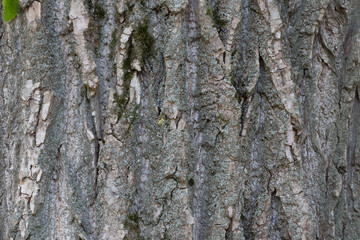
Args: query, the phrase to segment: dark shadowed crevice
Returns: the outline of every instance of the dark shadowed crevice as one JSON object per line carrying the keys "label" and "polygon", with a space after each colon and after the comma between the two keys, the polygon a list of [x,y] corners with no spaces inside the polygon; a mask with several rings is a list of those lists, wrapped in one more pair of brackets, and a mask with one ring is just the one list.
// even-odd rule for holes
{"label": "dark shadowed crevice", "polygon": [[266,80],[270,81],[270,77],[267,72],[266,69],[265,63],[262,57],[260,55],[259,58],[259,79],[257,85],[256,84],[256,89],[257,93],[262,94],[264,93],[264,81]]}
{"label": "dark shadowed crevice", "polygon": [[285,218],[285,214],[282,205],[281,200],[279,196],[276,196],[276,188],[271,194],[271,198],[270,209],[268,215],[270,221],[269,222],[269,230],[268,235],[269,239],[273,240],[277,240],[279,239],[283,240],[287,239],[291,239],[291,238],[288,231],[288,223]]}
{"label": "dark shadowed crevice", "polygon": [[280,239],[279,224],[278,220],[279,216],[279,205],[281,204],[279,199],[276,195],[276,188],[272,193],[271,195],[270,212],[269,214],[271,219],[270,220],[269,238],[272,239]]}
{"label": "dark shadowed crevice", "polygon": [[241,221],[245,239],[256,239],[256,232],[252,229],[256,229],[256,222],[259,216],[257,215],[256,210],[261,203],[261,195],[266,191],[267,181],[269,177],[265,171],[265,164],[263,155],[266,151],[266,148],[261,140],[265,135],[266,117],[269,111],[269,102],[266,97],[271,81],[266,71],[264,62],[261,56],[259,59],[259,77],[255,88],[255,92],[253,99],[255,108],[251,111],[256,115],[252,128],[248,130],[248,135],[252,135],[255,138],[251,144],[250,153],[251,157],[248,161],[248,167],[249,175],[245,185],[248,186],[248,192],[244,197],[244,204],[241,219]]}
{"label": "dark shadowed crevice", "polygon": [[62,236],[61,231],[62,231],[60,223],[61,222],[61,218],[62,206],[61,189],[62,189],[61,183],[62,171],[62,159],[61,150],[62,146],[61,144],[58,148],[56,159],[56,163],[55,170],[56,177],[55,179],[57,186],[56,192],[57,198],[57,208],[58,206],[57,213],[58,213],[57,218],[57,224],[58,230],[57,228],[58,237],[60,240]]}
{"label": "dark shadowed crevice", "polygon": [[355,171],[355,152],[357,141],[358,130],[360,123],[360,103],[359,98],[358,91],[355,91],[355,97],[349,127],[349,137],[347,147],[347,153],[346,158],[347,166],[347,170],[345,174],[345,179],[344,184],[346,194],[346,198],[347,210],[351,217],[354,213],[354,196],[352,187],[353,183],[353,179]]}
{"label": "dark shadowed crevice", "polygon": [[216,27],[217,31],[222,42],[224,43],[226,35],[226,27],[228,23],[227,15],[225,11],[227,6],[226,2],[225,1],[217,0],[211,0],[210,6],[208,8],[206,14],[210,16],[213,20],[214,27]]}
{"label": "dark shadowed crevice", "polygon": [[280,16],[283,23],[289,23],[291,19],[291,18],[294,14],[295,8],[296,3],[292,2],[293,1],[283,0],[277,0],[277,4],[280,11]]}
{"label": "dark shadowed crevice", "polygon": [[185,66],[186,76],[187,106],[189,113],[190,123],[192,126],[192,130],[190,134],[192,135],[192,144],[193,164],[192,169],[200,169],[195,172],[193,178],[195,183],[194,187],[194,197],[192,203],[192,209],[195,222],[193,229],[193,234],[192,238],[195,240],[203,239],[207,234],[207,229],[210,224],[206,215],[205,216],[207,203],[206,202],[208,195],[205,183],[207,180],[207,176],[205,172],[204,160],[207,151],[202,146],[202,133],[200,128],[199,119],[200,112],[199,110],[200,100],[197,96],[197,92],[199,88],[199,67],[200,63],[199,58],[199,42],[200,38],[198,22],[198,2],[195,0],[189,0],[189,2],[185,14],[186,29],[185,40],[186,49]]}
{"label": "dark shadowed crevice", "polygon": [[233,225],[233,218],[230,218],[230,222],[227,229],[226,230],[225,236],[225,240],[233,240],[233,233],[232,229]]}
{"label": "dark shadowed crevice", "polygon": [[93,187],[94,195],[93,200],[91,204],[92,208],[92,220],[94,228],[92,229],[93,233],[94,234],[96,230],[94,225],[96,220],[96,214],[95,216],[96,211],[95,208],[95,204],[97,199],[98,193],[98,177],[99,169],[98,165],[100,149],[100,145],[98,140],[96,139],[95,138],[94,145],[94,183]]}
{"label": "dark shadowed crevice", "polygon": [[92,229],[91,230],[92,238],[96,239],[95,235],[96,233],[96,204],[98,193],[98,181],[99,163],[100,145],[99,141],[101,141],[102,135],[102,127],[101,120],[102,122],[101,111],[101,105],[100,101],[99,92],[100,91],[99,86],[96,90],[96,95],[92,98],[88,99],[88,94],[89,90],[84,87],[83,94],[83,99],[84,97],[83,103],[85,108],[86,114],[85,119],[86,117],[87,126],[93,134],[94,138],[91,143],[93,150],[92,169],[93,167],[92,184],[92,193],[89,194],[93,197],[89,202],[91,218],[91,225]]}
{"label": "dark shadowed crevice", "polygon": [[[338,88],[339,96],[341,96],[342,88],[343,90],[344,81],[346,73],[346,69],[347,65],[346,63],[350,54],[350,49],[352,44],[353,36],[353,25],[350,25],[346,35],[345,38],[342,48],[344,53],[342,57],[343,58],[342,65],[338,79],[338,84],[337,82]],[[338,101],[339,109],[341,109],[341,104],[342,100],[340,97]]]}
{"label": "dark shadowed crevice", "polygon": [[154,83],[153,92],[154,97],[156,104],[158,108],[158,115],[160,115],[163,102],[163,97],[162,99],[164,89],[163,84],[166,78],[166,71],[164,55],[160,52],[159,53],[157,56],[157,61],[158,59],[159,63],[156,69],[155,67],[156,76],[157,76]]}
{"label": "dark shadowed crevice", "polygon": [[251,231],[252,220],[251,217],[248,217],[242,214],[241,217],[241,225],[245,239],[250,240],[256,239],[254,237],[254,235]]}

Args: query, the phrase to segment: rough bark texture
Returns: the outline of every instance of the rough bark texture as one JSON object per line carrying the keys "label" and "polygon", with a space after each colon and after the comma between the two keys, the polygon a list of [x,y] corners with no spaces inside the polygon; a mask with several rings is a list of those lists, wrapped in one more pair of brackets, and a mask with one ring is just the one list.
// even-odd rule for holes
{"label": "rough bark texture", "polygon": [[360,51],[360,2],[355,0],[67,0],[20,0],[18,17],[0,27],[0,239],[180,239],[343,239],[360,239],[360,112],[359,61]]}

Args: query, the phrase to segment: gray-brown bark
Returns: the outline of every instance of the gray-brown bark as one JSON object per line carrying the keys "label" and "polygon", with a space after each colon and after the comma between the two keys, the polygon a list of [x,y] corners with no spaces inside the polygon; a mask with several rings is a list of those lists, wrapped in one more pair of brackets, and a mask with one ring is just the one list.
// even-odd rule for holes
{"label": "gray-brown bark", "polygon": [[0,25],[0,151],[0,239],[267,239],[360,239],[360,197],[359,145],[360,105],[359,72],[360,38],[359,32],[360,2],[356,0],[159,0],[57,0],[20,0],[18,17]]}

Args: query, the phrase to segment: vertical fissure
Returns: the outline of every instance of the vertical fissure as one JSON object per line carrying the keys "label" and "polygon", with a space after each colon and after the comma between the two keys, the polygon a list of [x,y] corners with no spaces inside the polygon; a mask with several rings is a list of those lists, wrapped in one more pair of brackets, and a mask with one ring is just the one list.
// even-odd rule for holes
{"label": "vertical fissure", "polygon": [[61,221],[62,202],[61,193],[61,162],[62,160],[61,149],[63,145],[61,144],[58,148],[56,159],[57,160],[56,169],[56,173],[57,191],[58,208],[57,212],[58,230],[58,239],[62,239]]}
{"label": "vertical fissure", "polygon": [[345,183],[346,201],[348,213],[349,213],[351,217],[354,213],[354,198],[352,186],[353,182],[353,176],[355,172],[355,152],[357,141],[358,130],[360,123],[360,103],[359,98],[358,91],[355,91],[355,95],[349,127],[349,135],[347,147],[347,153],[346,158],[347,166],[347,170],[345,174]]}
{"label": "vertical fissure", "polygon": [[230,222],[227,229],[226,230],[225,236],[225,240],[233,240],[233,233],[232,229],[233,225],[233,218],[230,218]]}
{"label": "vertical fissure", "polygon": [[192,150],[197,159],[194,166],[195,166],[196,188],[194,193],[193,208],[195,223],[193,229],[193,239],[196,240],[201,239],[202,225],[202,209],[201,195],[203,195],[204,169],[203,159],[204,151],[201,147],[202,135],[199,129],[199,111],[197,107],[198,101],[196,97],[198,73],[198,68],[199,60],[198,56],[199,42],[198,44],[199,35],[197,21],[197,0],[189,0],[186,12],[186,32],[187,32],[185,41],[186,47],[186,81],[188,105],[193,132],[193,145]]}
{"label": "vertical fissure", "polygon": [[93,167],[92,186],[92,193],[91,190],[89,192],[92,197],[89,202],[90,209],[89,210],[89,214],[92,218],[88,220],[91,224],[91,232],[90,239],[97,239],[96,234],[96,203],[98,195],[98,180],[100,149],[100,142],[102,138],[102,118],[101,109],[100,90],[99,84],[96,90],[96,94],[89,99],[89,92],[91,91],[84,86],[83,93],[84,106],[86,115],[85,118],[86,124],[85,128],[87,128],[86,131],[90,131],[93,135],[93,139],[89,139],[92,149],[93,153],[92,160]]}
{"label": "vertical fissure", "polygon": [[[94,164],[94,173],[93,194],[94,192],[93,200],[91,204],[92,212],[92,238],[97,240],[96,235],[96,211],[95,207],[97,199],[98,193],[98,178],[99,166],[98,168],[99,163],[100,149],[100,145],[99,140],[100,142],[102,138],[101,121],[101,115],[100,111],[101,111],[100,107],[99,102],[95,102],[95,116],[91,118],[93,126],[93,128],[95,139],[93,140],[94,154],[93,164]],[[97,94],[95,99],[94,100],[96,101],[98,98],[98,94]]]}
{"label": "vertical fissure", "polygon": [[271,194],[270,200],[271,199],[270,205],[269,218],[270,222],[269,223],[269,230],[268,235],[269,239],[275,239],[273,240],[284,239],[291,239],[291,238],[288,231],[288,223],[285,218],[281,200],[279,196],[277,196],[277,193],[276,188]]}
{"label": "vertical fissure", "polygon": [[245,216],[243,213],[241,216],[241,224],[243,231],[243,232],[245,239],[250,240],[256,239],[254,237],[254,235],[251,230],[252,220],[251,214],[250,216]]}

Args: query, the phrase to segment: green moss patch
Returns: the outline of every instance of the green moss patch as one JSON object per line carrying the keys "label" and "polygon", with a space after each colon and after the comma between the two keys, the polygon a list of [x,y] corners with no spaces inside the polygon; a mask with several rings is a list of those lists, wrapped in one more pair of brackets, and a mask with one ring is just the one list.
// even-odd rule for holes
{"label": "green moss patch", "polygon": [[136,214],[131,214],[133,215],[128,215],[127,218],[124,223],[125,228],[129,229],[128,230],[133,232],[136,233],[137,236],[140,236],[140,227],[139,223],[140,219]]}
{"label": "green moss patch", "polygon": [[142,64],[144,64],[145,59],[151,56],[153,52],[155,40],[152,35],[148,32],[149,24],[149,20],[146,20],[140,24],[139,25],[136,29],[133,34],[135,42],[138,48],[141,59]]}
{"label": "green moss patch", "polygon": [[116,48],[116,47],[118,40],[117,33],[116,29],[114,30],[113,31],[111,35],[111,41],[109,47],[109,60],[111,63],[114,59]]}
{"label": "green moss patch", "polygon": [[123,86],[122,84],[123,89],[123,93],[120,95],[116,93],[114,94],[114,98],[117,108],[117,112],[119,116],[120,119],[121,117],[125,111],[129,100],[130,90],[130,86],[131,80],[134,74],[131,68],[131,61],[132,63],[134,57],[133,50],[133,46],[131,42],[131,36],[130,38],[130,44],[127,51],[127,58],[124,60],[123,65],[123,73],[124,71],[123,80]]}

